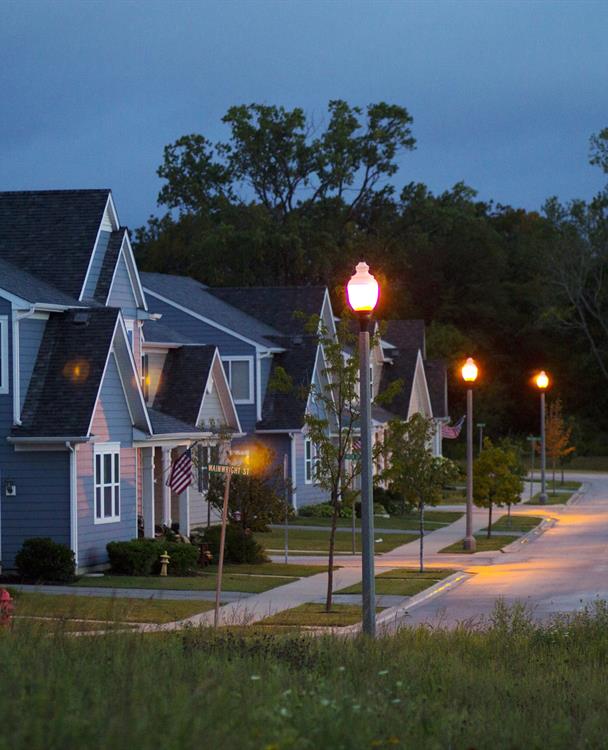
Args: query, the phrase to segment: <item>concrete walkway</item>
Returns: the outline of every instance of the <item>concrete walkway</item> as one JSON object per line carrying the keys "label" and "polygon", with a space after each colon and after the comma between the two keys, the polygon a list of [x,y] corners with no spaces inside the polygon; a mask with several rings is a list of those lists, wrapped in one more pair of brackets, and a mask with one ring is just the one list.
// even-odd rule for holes
{"label": "concrete walkway", "polygon": [[[11,584],[7,587],[29,593],[41,593],[51,595],[68,595],[119,598],[124,598],[205,601],[215,601],[215,590],[171,590],[140,588],[118,588],[70,586]],[[238,602],[254,595],[250,593],[229,591],[231,592],[222,592],[222,601],[226,603]]]}

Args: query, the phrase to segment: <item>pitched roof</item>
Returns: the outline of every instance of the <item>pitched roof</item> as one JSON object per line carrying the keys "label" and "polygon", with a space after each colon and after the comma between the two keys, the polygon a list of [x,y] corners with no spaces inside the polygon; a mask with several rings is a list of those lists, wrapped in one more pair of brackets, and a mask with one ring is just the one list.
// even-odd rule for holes
{"label": "pitched roof", "polygon": [[156,320],[145,320],[143,324],[143,333],[146,344],[188,344],[195,343],[191,339],[180,333],[175,331]]}
{"label": "pitched roof", "polygon": [[426,360],[424,364],[425,373],[431,401],[432,412],[434,417],[439,418],[448,416],[447,399],[447,369],[444,360]]}
{"label": "pitched roof", "polygon": [[112,232],[108,243],[94,294],[94,298],[103,305],[107,300],[123,240],[126,228],[122,227],[119,230]]}
{"label": "pitched roof", "polygon": [[261,430],[278,430],[299,429],[303,426],[306,406],[313,375],[318,346],[317,337],[308,335],[301,337],[298,343],[284,337],[276,340],[288,351],[274,356],[269,381],[271,383],[279,367],[284,369],[291,381],[291,387],[284,392],[275,390],[269,385],[266,391],[262,411],[262,420],[257,424],[256,429]]}
{"label": "pitched roof", "polygon": [[0,258],[0,288],[10,293],[22,298],[31,303],[44,303],[54,305],[73,306],[82,304],[75,298],[66,294],[29,273]]}
{"label": "pitched roof", "polygon": [[119,312],[118,309],[101,307],[51,314],[47,322],[22,412],[22,425],[14,428],[11,434],[19,436],[55,437],[60,436],[87,436],[89,427]]}
{"label": "pitched roof", "polygon": [[390,320],[386,322],[386,329],[382,339],[400,350],[420,350],[423,358],[426,356],[425,347],[425,327],[424,320]]}
{"label": "pitched roof", "polygon": [[383,367],[380,385],[380,392],[384,391],[395,381],[401,381],[401,387],[392,400],[386,404],[386,408],[403,419],[407,418],[409,406],[414,380],[418,355],[418,349],[402,350],[394,355],[392,363],[385,363]]}
{"label": "pitched roof", "polygon": [[271,348],[275,345],[268,337],[280,333],[258,319],[227,303],[214,294],[209,288],[197,281],[188,277],[154,273],[140,273],[143,287],[173,301],[194,312],[244,336],[262,346]]}
{"label": "pitched roof", "polygon": [[153,405],[154,409],[190,425],[196,425],[205,387],[216,349],[216,346],[206,346],[196,345],[170,350],[166,356],[158,388]]}
{"label": "pitched roof", "polygon": [[73,297],[79,297],[110,190],[55,190],[12,192],[0,192],[0,258],[29,273]]}
{"label": "pitched roof", "polygon": [[202,431],[195,426],[182,421],[170,415],[161,412],[149,407],[148,412],[153,431],[155,435],[168,434],[178,434],[182,433],[186,434],[200,432],[202,435]]}
{"label": "pitched roof", "polygon": [[326,288],[321,286],[297,287],[249,287],[217,288],[209,289],[210,293],[278,331],[288,335],[304,334],[306,324],[312,316],[321,314]]}

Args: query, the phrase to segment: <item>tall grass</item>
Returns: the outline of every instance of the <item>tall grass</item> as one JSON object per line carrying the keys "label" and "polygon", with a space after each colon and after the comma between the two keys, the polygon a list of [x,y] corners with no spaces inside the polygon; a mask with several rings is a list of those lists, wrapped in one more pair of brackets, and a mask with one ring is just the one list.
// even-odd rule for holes
{"label": "tall grass", "polygon": [[388,747],[413,748],[605,748],[608,721],[607,664],[608,646],[608,609],[600,604],[593,610],[541,627],[532,623],[522,608],[498,607],[485,631],[465,627],[449,632],[417,627],[370,643],[362,639],[314,638],[296,634],[274,635],[262,632],[193,630],[174,634],[115,634],[81,637],[23,629],[0,635],[0,748],[15,750],[96,749],[169,750],[212,749],[298,750]]}

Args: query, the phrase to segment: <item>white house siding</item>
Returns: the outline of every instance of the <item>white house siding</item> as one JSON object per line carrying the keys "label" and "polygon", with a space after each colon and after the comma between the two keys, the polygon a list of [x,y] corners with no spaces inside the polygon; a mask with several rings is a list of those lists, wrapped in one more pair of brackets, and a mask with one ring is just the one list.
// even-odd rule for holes
{"label": "white house siding", "polygon": [[125,318],[135,319],[137,315],[137,303],[127,268],[126,262],[121,251],[118,261],[108,301],[108,306],[121,308]]}
{"label": "white house siding", "polygon": [[305,462],[304,445],[305,435],[298,432],[295,436],[295,451],[296,457],[295,461],[296,467],[296,485],[297,487],[296,500],[298,508],[308,505],[320,503],[329,501],[330,497],[328,492],[322,489],[317,485],[313,483],[309,484],[305,484]]}
{"label": "white house siding", "polygon": [[80,446],[77,453],[78,495],[78,554],[80,567],[93,567],[107,562],[106,544],[110,541],[128,540],[137,537],[136,476],[135,450],[132,445],[132,425],[116,362],[112,353],[109,361],[94,416],[91,433],[94,442],[120,442],[121,448],[120,464],[121,478],[120,521],[95,525],[94,518],[94,487],[93,442]]}
{"label": "white house siding", "polygon": [[94,250],[93,255],[84,290],[83,299],[88,300],[93,300],[105,256],[111,235],[111,231],[105,231],[101,230],[99,234],[98,240]]}
{"label": "white house siding", "polygon": [[226,419],[215,384],[212,379],[210,392],[204,394],[201,412],[201,421],[208,426],[211,424],[222,425],[226,423]]}

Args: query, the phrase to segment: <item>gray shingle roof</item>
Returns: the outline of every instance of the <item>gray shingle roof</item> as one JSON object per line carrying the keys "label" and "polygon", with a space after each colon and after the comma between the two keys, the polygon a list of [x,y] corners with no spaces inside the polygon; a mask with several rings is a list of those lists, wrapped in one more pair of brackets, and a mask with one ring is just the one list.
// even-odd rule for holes
{"label": "gray shingle roof", "polygon": [[195,343],[189,338],[182,334],[177,332],[158,321],[152,320],[146,320],[143,324],[143,328],[144,338],[146,343],[165,344],[190,344]]}
{"label": "gray shingle roof", "polygon": [[301,287],[255,287],[221,288],[208,289],[210,293],[251,316],[263,322],[282,334],[293,335],[305,333],[305,325],[312,315],[320,315],[326,290],[323,286]]}
{"label": "gray shingle roof", "polygon": [[122,227],[118,230],[111,233],[109,242],[107,247],[94,294],[94,298],[102,304],[106,303],[110,289],[112,280],[126,229]]}
{"label": "gray shingle roof", "polygon": [[385,322],[386,328],[382,338],[387,342],[397,347],[400,351],[407,350],[420,350],[424,359],[426,354],[425,349],[425,325],[423,320],[390,320]]}
{"label": "gray shingle roof", "polygon": [[[187,277],[154,273],[142,273],[140,276],[144,287],[191,310],[196,313],[240,334],[261,345],[270,348],[274,346],[269,337],[280,333],[255,317],[222,300],[209,289],[199,282]],[[150,308],[154,310],[154,297],[149,300]]]}
{"label": "gray shingle roof", "polygon": [[278,430],[301,429],[304,423],[305,410],[309,391],[311,385],[318,345],[317,337],[313,336],[303,336],[300,343],[294,343],[292,339],[281,338],[276,341],[289,350],[274,356],[269,383],[273,381],[277,368],[282,367],[290,378],[292,386],[287,392],[273,391],[271,387],[267,388],[262,411],[262,419],[257,425],[258,430]]}
{"label": "gray shingle roof", "polygon": [[168,351],[161,375],[159,387],[153,405],[154,409],[190,425],[195,425],[197,420],[209,372],[216,349],[216,346],[188,346]]}
{"label": "gray shingle roof", "polygon": [[82,304],[76,298],[66,294],[29,273],[16,267],[0,257],[0,288],[26,300],[31,303],[43,303],[55,305],[73,306]]}
{"label": "gray shingle roof", "polygon": [[87,322],[83,323],[76,321],[83,314],[80,310],[51,314],[47,322],[23,408],[21,426],[13,428],[12,435],[19,436],[54,437],[59,436],[83,436],[87,435],[118,315],[118,309],[100,307],[86,309]]}
{"label": "gray shingle roof", "polygon": [[29,273],[73,297],[79,297],[110,190],[103,190],[73,190],[9,192],[0,192],[0,258]]}
{"label": "gray shingle roof", "polygon": [[444,360],[428,360],[424,362],[425,373],[434,417],[439,418],[448,416],[447,399],[447,369]]}
{"label": "gray shingle roof", "polygon": [[148,412],[153,431],[155,435],[169,434],[192,433],[203,432],[191,424],[184,422],[170,415],[162,413],[155,409],[149,407]]}
{"label": "gray shingle roof", "polygon": [[412,349],[401,351],[393,357],[393,364],[385,363],[382,373],[380,385],[380,392],[384,391],[395,381],[400,380],[402,384],[401,388],[392,400],[386,404],[386,408],[399,417],[406,419],[408,411],[415,374],[416,365],[418,354],[418,349]]}

